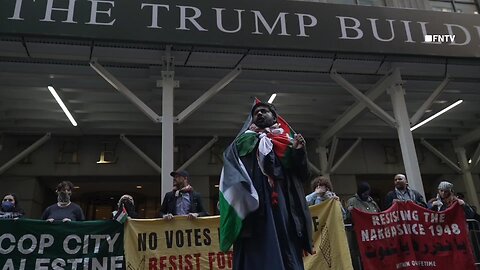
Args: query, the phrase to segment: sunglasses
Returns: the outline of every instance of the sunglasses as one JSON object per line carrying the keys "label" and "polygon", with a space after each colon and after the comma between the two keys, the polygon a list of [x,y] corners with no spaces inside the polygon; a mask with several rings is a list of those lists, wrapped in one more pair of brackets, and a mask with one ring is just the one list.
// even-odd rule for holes
{"label": "sunglasses", "polygon": [[14,199],[7,198],[9,199],[3,199],[3,202],[7,201],[14,202]]}

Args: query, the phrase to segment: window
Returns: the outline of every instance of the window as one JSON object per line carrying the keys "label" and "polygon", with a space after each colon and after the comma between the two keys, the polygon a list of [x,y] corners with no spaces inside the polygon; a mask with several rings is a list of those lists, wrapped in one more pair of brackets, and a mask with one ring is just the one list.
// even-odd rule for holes
{"label": "window", "polygon": [[449,12],[456,12],[463,13],[478,14],[478,6],[475,0],[430,0],[430,5],[431,3],[432,10],[436,11]]}
{"label": "window", "polygon": [[385,0],[329,0],[325,2],[339,4],[343,4],[362,5],[375,6],[386,6]]}
{"label": "window", "polygon": [[329,3],[342,4],[356,4],[356,0],[328,0],[327,2]]}
{"label": "window", "polygon": [[454,12],[454,10],[453,3],[449,2],[435,1],[429,1],[431,2],[432,10],[436,11],[449,12]]}
{"label": "window", "polygon": [[377,6],[386,6],[385,0],[357,0],[357,4],[360,5]]}
{"label": "window", "polygon": [[455,3],[456,11],[457,12],[463,13],[478,14],[478,10],[475,4],[457,3]]}

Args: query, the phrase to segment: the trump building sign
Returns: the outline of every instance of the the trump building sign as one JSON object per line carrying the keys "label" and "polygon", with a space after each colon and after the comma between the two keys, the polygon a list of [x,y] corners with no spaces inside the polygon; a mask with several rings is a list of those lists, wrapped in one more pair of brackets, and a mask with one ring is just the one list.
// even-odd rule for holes
{"label": "the trump building sign", "polygon": [[391,54],[434,55],[461,57],[480,57],[480,15],[447,13],[419,10],[316,3],[282,0],[246,1],[132,0],[0,0],[0,33],[27,36],[42,36],[121,41],[143,42],[248,48],[375,53]]}

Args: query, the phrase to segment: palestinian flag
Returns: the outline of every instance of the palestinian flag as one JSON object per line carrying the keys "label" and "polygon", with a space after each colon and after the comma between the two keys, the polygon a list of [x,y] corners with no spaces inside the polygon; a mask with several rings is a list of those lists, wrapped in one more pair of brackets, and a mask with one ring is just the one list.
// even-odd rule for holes
{"label": "palestinian flag", "polygon": [[[284,132],[280,133],[272,132],[267,134],[267,137],[270,138],[273,144],[273,149],[277,158],[282,162],[282,165],[286,168],[290,168],[292,163],[292,145],[294,137],[296,133],[285,120],[281,116],[277,114],[278,129],[280,129]],[[251,116],[246,122],[247,128],[241,130],[244,131],[240,133],[235,140],[238,150],[240,156],[244,156],[248,154],[255,149],[257,143],[259,139],[258,134],[252,131],[246,130],[251,121]],[[260,100],[256,99],[254,104],[260,103]]]}
{"label": "palestinian flag", "polygon": [[[240,158],[254,150],[258,142],[258,134],[248,130],[252,120],[251,113],[235,140],[224,152],[224,164],[221,175],[219,191],[220,217],[220,249],[224,252],[228,251],[242,231],[243,221],[248,214],[254,211],[258,208],[259,204],[258,194],[247,171]],[[287,168],[291,163],[291,148],[294,135],[294,131],[290,127],[284,119],[277,115],[277,121],[283,130],[281,134],[270,134],[266,135],[272,140],[274,152]],[[261,102],[256,98],[255,104]]]}
{"label": "palestinian flag", "polygon": [[128,215],[126,210],[124,206],[122,209],[122,211],[117,212],[115,216],[115,220],[118,222],[123,224],[124,223],[127,221]]}
{"label": "palestinian flag", "polygon": [[266,136],[272,139],[273,145],[273,149],[277,158],[281,161],[283,166],[286,168],[291,168],[292,164],[291,157],[292,159],[292,146],[295,133],[294,131],[284,119],[279,115],[277,115],[277,122],[283,130],[283,134],[274,134],[270,133]]}

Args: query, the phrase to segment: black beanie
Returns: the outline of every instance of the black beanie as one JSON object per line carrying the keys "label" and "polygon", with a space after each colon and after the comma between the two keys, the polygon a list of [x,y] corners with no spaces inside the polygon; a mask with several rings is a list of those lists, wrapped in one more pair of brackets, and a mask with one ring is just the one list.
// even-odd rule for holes
{"label": "black beanie", "polygon": [[251,115],[253,118],[253,114],[254,112],[257,107],[262,106],[267,107],[275,118],[277,118],[277,115],[275,106],[272,104],[262,102],[258,102],[252,107],[251,111]]}
{"label": "black beanie", "polygon": [[370,190],[370,185],[366,182],[360,182],[358,185],[357,190],[357,194],[360,196],[365,192]]}

